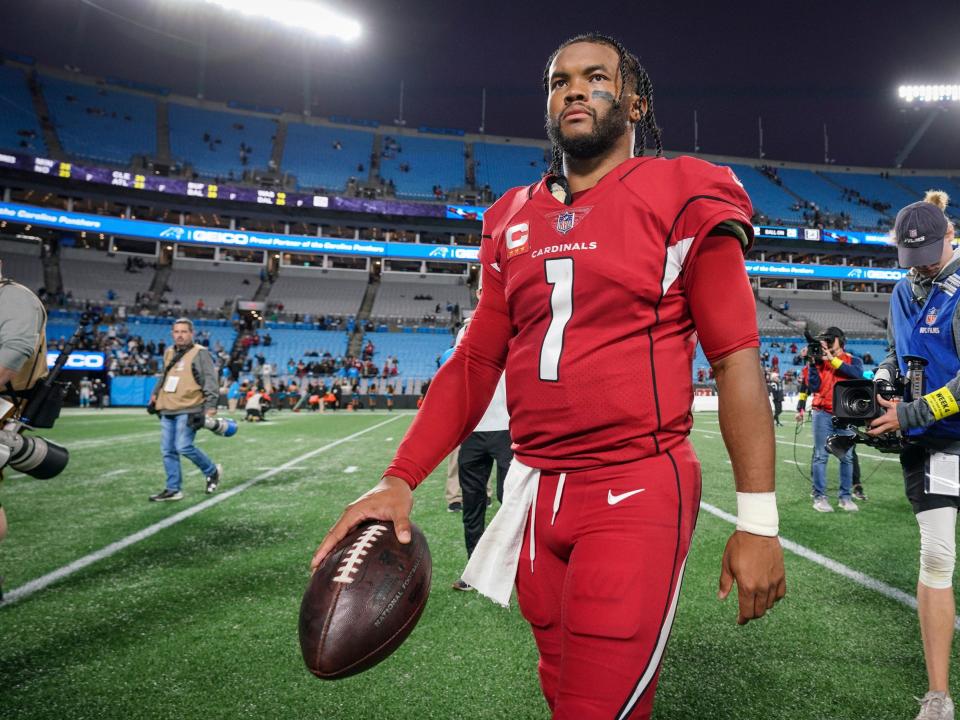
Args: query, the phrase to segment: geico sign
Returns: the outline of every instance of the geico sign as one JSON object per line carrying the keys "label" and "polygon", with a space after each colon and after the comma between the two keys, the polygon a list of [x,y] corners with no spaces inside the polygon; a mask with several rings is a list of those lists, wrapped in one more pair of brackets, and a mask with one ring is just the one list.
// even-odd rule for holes
{"label": "geico sign", "polygon": [[[102,370],[104,366],[104,358],[102,354],[96,353],[78,353],[74,352],[69,357],[63,369],[74,370]],[[60,354],[58,351],[47,352],[47,364],[48,368],[53,366]]]}
{"label": "geico sign", "polygon": [[192,232],[192,239],[205,242],[240,245],[247,245],[249,242],[249,236],[245,233],[239,233],[201,230],[199,229]]}
{"label": "geico sign", "polygon": [[867,270],[865,275],[867,279],[880,280],[899,280],[903,277],[903,273],[901,271],[893,270]]}
{"label": "geico sign", "polygon": [[454,249],[454,258],[459,259],[476,260],[479,254],[478,249]]}

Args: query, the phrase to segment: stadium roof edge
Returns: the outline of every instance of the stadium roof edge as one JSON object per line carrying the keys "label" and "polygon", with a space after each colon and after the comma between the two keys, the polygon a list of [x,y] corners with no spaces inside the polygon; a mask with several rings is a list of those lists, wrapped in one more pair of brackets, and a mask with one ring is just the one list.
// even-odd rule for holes
{"label": "stadium roof edge", "polygon": [[[338,128],[374,134],[387,134],[399,137],[420,137],[448,141],[471,143],[481,142],[495,144],[550,148],[546,139],[493,135],[466,132],[461,136],[438,133],[420,132],[418,127],[407,127],[381,123],[377,128],[333,122],[324,117],[308,116],[293,112],[279,114],[229,107],[230,100],[216,101],[171,93],[162,97],[162,101],[245,116],[255,116],[277,121]],[[960,168],[924,168],[920,169],[832,164],[828,165],[767,158],[740,157],[721,154],[698,153],[667,149],[664,154],[668,157],[693,156],[716,164],[765,165],[770,167],[841,173],[877,174],[886,172],[893,177],[932,176],[960,177]],[[30,65],[3,55],[3,62],[27,71],[93,86],[107,85],[107,79],[45,65]],[[110,84],[118,92],[127,92],[157,101],[158,94],[120,85]]]}

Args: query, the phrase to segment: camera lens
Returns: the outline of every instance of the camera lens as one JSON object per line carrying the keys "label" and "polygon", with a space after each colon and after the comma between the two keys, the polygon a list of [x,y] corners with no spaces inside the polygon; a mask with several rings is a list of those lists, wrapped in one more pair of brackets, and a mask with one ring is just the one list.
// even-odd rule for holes
{"label": "camera lens", "polygon": [[873,405],[873,395],[865,388],[859,388],[849,392],[843,399],[843,406],[844,414],[853,417],[864,417],[871,412]]}
{"label": "camera lens", "polygon": [[858,415],[868,412],[871,404],[869,400],[861,399],[857,399],[850,403],[851,410]]}

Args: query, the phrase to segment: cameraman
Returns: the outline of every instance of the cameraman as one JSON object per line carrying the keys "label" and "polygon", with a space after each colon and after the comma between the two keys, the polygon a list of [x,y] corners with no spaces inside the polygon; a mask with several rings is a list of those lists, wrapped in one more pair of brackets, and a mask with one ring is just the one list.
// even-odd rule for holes
{"label": "cameraman", "polygon": [[927,192],[926,199],[903,208],[896,217],[894,230],[900,265],[911,270],[895,287],[891,299],[888,327],[889,352],[877,371],[876,379],[890,382],[899,373],[906,377],[912,357],[926,362],[920,383],[917,371],[908,379],[903,401],[895,403],[877,397],[886,412],[870,424],[869,434],[875,436],[900,430],[910,442],[900,454],[906,492],[920,528],[920,569],[917,589],[918,611],[930,691],[922,698],[919,719],[953,719],[953,703],[949,696],[948,675],[955,615],[952,580],[955,563],[955,535],[958,504],[958,458],[960,447],[960,319],[960,254],[952,249],[955,229],[944,213],[949,198],[942,192]]}
{"label": "cameraman", "polygon": [[[23,406],[25,397],[47,373],[45,332],[46,324],[46,312],[39,298],[26,287],[8,279],[2,278],[2,262],[0,262],[0,430],[4,427],[5,421],[17,418]],[[4,510],[0,504],[0,541],[6,536],[7,524]],[[0,452],[0,480],[7,454]]]}
{"label": "cameraman", "polygon": [[[813,507],[817,512],[832,512],[833,508],[828,501],[826,493],[826,468],[829,455],[826,445],[827,437],[837,433],[832,424],[833,412],[833,388],[838,380],[861,378],[863,370],[862,361],[844,350],[846,336],[839,328],[830,326],[817,337],[808,350],[807,364],[802,373],[803,378],[797,411],[797,422],[803,422],[807,395],[812,393],[813,452],[811,471],[814,498]],[[847,450],[840,462],[839,508],[849,512],[856,512],[858,508],[851,498],[853,469],[851,451]]]}
{"label": "cameraman", "polygon": [[154,389],[148,411],[159,413],[162,427],[161,443],[164,467],[167,477],[165,489],[149,498],[155,502],[180,500],[183,496],[181,490],[182,479],[180,457],[184,456],[193,462],[205,476],[207,493],[213,493],[222,479],[223,467],[214,463],[206,454],[194,445],[195,432],[204,425],[205,416],[216,416],[219,396],[218,375],[209,351],[201,345],[194,343],[194,325],[188,318],[179,318],[174,322],[172,330],[173,343],[164,353],[164,371]]}

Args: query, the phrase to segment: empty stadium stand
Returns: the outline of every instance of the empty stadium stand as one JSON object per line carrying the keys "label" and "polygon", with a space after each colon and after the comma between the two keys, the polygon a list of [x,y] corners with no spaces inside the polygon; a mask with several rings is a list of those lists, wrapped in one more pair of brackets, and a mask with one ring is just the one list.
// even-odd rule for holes
{"label": "empty stadium stand", "polygon": [[[320,330],[301,328],[279,328],[271,325],[260,332],[261,337],[268,333],[271,337],[271,344],[267,346],[261,344],[250,348],[248,354],[251,357],[262,354],[267,362],[276,368],[276,374],[285,376],[288,361],[293,360],[294,364],[302,359],[306,362],[315,361],[326,352],[330,353],[335,359],[346,354],[349,337],[345,331]],[[317,356],[308,356],[307,353],[317,353]]]}
{"label": "empty stadium stand", "polygon": [[473,144],[473,152],[476,186],[481,188],[488,184],[495,198],[512,187],[529,184],[538,180],[548,167],[548,163],[545,157],[546,152],[543,147],[502,143],[478,142]]}
{"label": "empty stadium stand", "polygon": [[895,181],[910,191],[910,202],[922,199],[925,192],[929,190],[943,190],[950,194],[953,201],[954,210],[951,214],[956,216],[956,203],[960,201],[960,179],[941,176],[911,175],[903,175],[894,177]]}
{"label": "empty stadium stand", "polygon": [[755,211],[761,212],[772,220],[781,220],[785,222],[798,223],[803,222],[803,211],[793,208],[799,201],[780,185],[778,185],[754,167],[749,165],[731,163],[729,166],[741,181],[753,203]]}
{"label": "empty stadium stand", "polygon": [[[376,322],[418,321],[427,316],[434,316],[441,320],[449,320],[451,315],[447,308],[448,303],[459,305],[461,310],[472,307],[471,292],[468,286],[464,284],[463,278],[453,276],[438,278],[420,278],[413,273],[383,272],[381,278],[381,282],[371,312],[371,318]],[[418,295],[425,299],[415,299]]]}
{"label": "empty stadium stand", "polygon": [[865,200],[885,202],[890,205],[891,210],[884,214],[892,216],[902,207],[919,199],[915,194],[908,191],[893,182],[882,177],[878,174],[823,172],[824,176],[829,178],[839,185],[855,191]]}
{"label": "empty stadium stand", "polygon": [[41,75],[40,82],[55,129],[65,152],[73,156],[109,163],[128,165],[135,156],[152,156],[156,154],[156,106],[153,99],[142,95]]}
{"label": "empty stadium stand", "polygon": [[259,286],[260,267],[255,265],[224,263],[215,263],[177,258],[174,262],[173,270],[168,281],[169,290],[165,294],[165,299],[169,302],[180,301],[183,308],[194,309],[201,298],[207,308],[219,308],[226,302],[238,299],[251,299]]}
{"label": "empty stadium stand", "polygon": [[48,151],[34,107],[26,77],[20,69],[0,64],[0,148],[42,155],[46,155]]}
{"label": "empty stadium stand", "polygon": [[[445,191],[463,186],[465,182],[465,144],[458,140],[444,140],[404,135],[384,137],[380,160],[380,175],[384,180],[394,182],[397,197],[435,199],[433,188],[437,184]],[[397,141],[394,146],[389,140]]]}
{"label": "empty stadium stand", "polygon": [[890,304],[890,296],[878,295],[870,293],[844,293],[843,298],[845,302],[871,315],[880,320],[885,320],[888,315]]}
{"label": "empty stadium stand", "polygon": [[24,243],[0,240],[0,261],[2,261],[2,276],[13,280],[29,288],[35,292],[44,285],[43,268],[40,256],[40,243]]}
{"label": "empty stadium stand", "polygon": [[838,326],[848,335],[865,335],[880,336],[885,332],[880,321],[846,305],[833,300],[830,292],[806,290],[795,291],[777,290],[762,290],[758,307],[765,305],[765,299],[770,298],[775,306],[786,300],[790,303],[787,315],[813,324],[816,331],[829,326]]}
{"label": "empty stadium stand", "polygon": [[296,177],[298,187],[324,189],[330,191],[343,191],[350,176],[363,180],[368,176],[373,148],[374,134],[370,132],[292,122],[288,123],[282,163],[283,169]]}
{"label": "empty stadium stand", "polygon": [[176,162],[191,166],[199,176],[225,179],[231,177],[240,179],[246,170],[255,168],[266,169],[272,150],[274,137],[277,131],[277,121],[254,115],[212,110],[170,102],[168,111],[171,155]]}
{"label": "empty stadium stand", "polygon": [[107,301],[107,291],[112,290],[116,295],[115,301],[120,304],[132,305],[138,292],[148,291],[153,278],[153,268],[146,268],[138,272],[126,272],[126,258],[122,256],[111,256],[104,252],[74,248],[62,248],[60,254],[61,274],[64,292],[71,292],[75,300],[89,300],[103,303]]}
{"label": "empty stadium stand", "polygon": [[874,228],[890,222],[885,216],[872,208],[847,201],[843,197],[842,188],[814,171],[790,168],[780,168],[777,173],[787,188],[806,200],[816,204],[821,211],[832,213],[847,213],[851,218],[854,227]]}
{"label": "empty stadium stand", "polygon": [[285,313],[308,314],[313,316],[328,315],[357,315],[367,287],[368,275],[366,271],[337,270],[322,270],[318,268],[301,268],[283,267],[272,285],[268,299],[271,305],[283,304]]}

